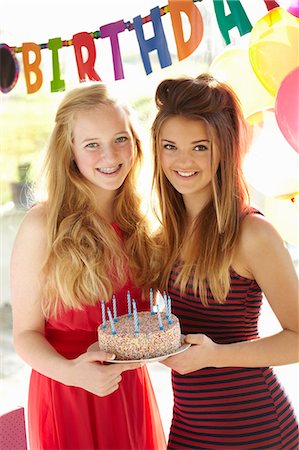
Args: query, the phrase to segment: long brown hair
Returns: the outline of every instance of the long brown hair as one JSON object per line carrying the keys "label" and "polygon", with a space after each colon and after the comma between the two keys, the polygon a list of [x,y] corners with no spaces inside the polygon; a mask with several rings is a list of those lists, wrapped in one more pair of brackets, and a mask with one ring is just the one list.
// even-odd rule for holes
{"label": "long brown hair", "polygon": [[[207,305],[207,287],[208,285],[214,298],[219,303],[224,302],[230,287],[229,269],[233,253],[238,237],[241,220],[249,202],[249,196],[242,172],[242,158],[246,148],[246,125],[238,99],[230,87],[224,83],[218,81],[209,74],[205,73],[195,78],[168,79],[161,82],[156,91],[155,99],[158,111],[152,126],[152,138],[154,162],[153,184],[157,194],[159,207],[158,215],[162,225],[158,233],[158,239],[161,246],[160,260],[166,261],[161,271],[161,287],[166,290],[173,264],[179,259],[183,243],[186,250],[183,261],[175,284],[180,287],[181,294],[185,291],[191,276],[195,295],[199,292],[202,302]],[[220,150],[220,160],[216,175],[212,182],[212,196],[209,202],[199,214],[193,226],[191,237],[186,243],[186,211],[182,195],[176,191],[163,173],[160,160],[160,132],[163,124],[169,117],[180,116],[204,122],[212,139],[212,165],[216,163],[213,157],[213,143],[217,142]]]}
{"label": "long brown hair", "polygon": [[97,211],[97,200],[73,160],[72,149],[72,133],[74,117],[80,111],[94,110],[100,105],[113,105],[117,102],[110,97],[104,84],[96,83],[92,85],[76,88],[66,94],[59,107],[56,116],[56,123],[50,139],[47,151],[43,176],[46,186],[47,197],[45,203],[48,250],[44,268],[46,281],[42,305],[45,315],[56,315],[62,305],[66,308],[80,308],[84,305],[93,305],[100,299],[109,300],[115,290],[123,285],[129,275],[137,286],[144,288],[149,287],[152,282],[151,257],[150,259],[151,245],[147,221],[141,210],[141,200],[136,190],[136,180],[143,157],[141,143],[135,130],[126,107],[122,106],[128,115],[134,142],[135,152],[133,165],[123,184],[117,191],[113,205],[115,219],[124,239],[120,239],[111,226]]}

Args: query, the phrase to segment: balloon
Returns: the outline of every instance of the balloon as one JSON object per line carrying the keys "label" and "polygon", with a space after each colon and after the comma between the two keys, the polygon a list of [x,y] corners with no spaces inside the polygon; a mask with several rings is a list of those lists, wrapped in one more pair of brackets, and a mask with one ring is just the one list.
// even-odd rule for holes
{"label": "balloon", "polygon": [[276,122],[275,112],[273,107],[259,112],[251,116],[247,120],[252,128],[252,140],[250,148],[245,157],[243,169],[246,178],[252,187],[266,196],[280,198],[289,198],[299,194],[299,156],[288,143],[282,134]]}
{"label": "balloon", "polygon": [[291,243],[297,247],[299,247],[299,197],[298,195],[291,198],[281,199],[270,198],[268,197],[262,210],[265,215],[271,222],[275,227],[282,237],[284,241]]}
{"label": "balloon", "polygon": [[[274,107],[275,101],[275,97],[269,93],[259,81],[254,72],[250,63],[248,51],[249,36],[245,35],[234,45],[230,44],[214,59],[209,69],[210,72],[219,80],[227,82],[233,89],[238,96],[242,105],[244,116],[247,117],[260,110],[265,108]],[[242,67],[242,73],[240,73],[240,67]]]}
{"label": "balloon", "polygon": [[299,152],[299,67],[298,67],[292,71],[285,77],[280,86],[277,93],[275,105],[275,113],[277,122],[280,129],[286,139],[298,154]]}
{"label": "balloon", "polygon": [[250,34],[249,55],[250,62],[255,73],[258,78],[263,85],[271,94],[275,96],[282,81],[289,72],[299,65],[299,50],[298,46],[299,40],[299,20],[295,17],[279,7],[271,10],[255,24]]}
{"label": "balloon", "polygon": [[299,0],[277,0],[277,2],[280,6],[284,8],[291,14],[297,17],[299,17]]}

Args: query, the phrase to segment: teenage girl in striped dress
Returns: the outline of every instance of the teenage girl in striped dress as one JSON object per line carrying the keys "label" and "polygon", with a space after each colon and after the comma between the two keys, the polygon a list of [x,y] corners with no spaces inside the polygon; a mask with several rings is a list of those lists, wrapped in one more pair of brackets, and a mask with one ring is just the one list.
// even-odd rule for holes
{"label": "teenage girl in striped dress", "polygon": [[[179,317],[186,342],[192,344],[188,350],[162,362],[172,369],[172,380],[174,395],[173,417],[168,444],[168,449],[277,449],[281,450],[298,449],[298,425],[291,403],[271,367],[298,362],[298,278],[291,259],[282,239],[274,228],[260,212],[250,207],[248,194],[241,170],[242,156],[246,149],[245,131],[246,127],[237,98],[230,88],[206,73],[198,77],[164,80],[158,87],[156,93],[157,115],[154,121],[152,131],[154,153],[154,180],[157,190],[162,226],[158,233],[162,253],[158,260],[165,262],[161,272],[161,289],[165,288],[172,299],[172,312]],[[258,321],[264,293],[282,328],[277,334],[262,338],[258,335]]]}

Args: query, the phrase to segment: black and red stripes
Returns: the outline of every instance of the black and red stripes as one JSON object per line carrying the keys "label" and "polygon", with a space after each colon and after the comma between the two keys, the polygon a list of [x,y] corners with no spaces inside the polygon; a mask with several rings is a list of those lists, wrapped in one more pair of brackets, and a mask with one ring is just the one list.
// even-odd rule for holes
{"label": "black and red stripes", "polygon": [[[299,448],[298,425],[291,404],[277,378],[271,368],[246,368],[232,367],[230,368],[207,368],[185,375],[172,371],[172,379],[174,394],[174,411],[169,440],[169,449],[211,449],[215,450],[252,449],[290,450]],[[225,304],[216,304],[209,291],[209,306],[203,306],[198,297],[194,296],[190,287],[182,298],[177,290],[173,286],[176,273],[174,268],[171,277],[168,292],[172,299],[172,312],[179,317],[183,334],[204,333],[218,343],[230,343],[258,338],[258,321],[262,300],[262,293],[256,282],[242,277],[231,270],[231,289]]]}

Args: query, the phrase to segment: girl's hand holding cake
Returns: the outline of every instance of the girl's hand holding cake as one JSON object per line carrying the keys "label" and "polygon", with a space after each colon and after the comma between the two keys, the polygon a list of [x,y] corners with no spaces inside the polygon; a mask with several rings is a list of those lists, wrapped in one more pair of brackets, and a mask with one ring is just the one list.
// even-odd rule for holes
{"label": "girl's hand holding cake", "polygon": [[101,397],[109,395],[118,389],[121,381],[121,374],[123,371],[132,370],[142,366],[140,363],[121,364],[114,365],[110,364],[103,364],[114,359],[116,355],[102,351],[89,351],[70,361],[71,363],[71,367],[69,384],[73,386],[80,387],[92,393]]}
{"label": "girl's hand holding cake", "polygon": [[179,354],[168,358],[162,361],[162,365],[163,364],[179,373],[179,374],[184,375],[201,369],[207,367],[215,367],[215,357],[214,359],[215,350],[218,345],[214,342],[207,336],[203,334],[189,334],[185,336],[185,343],[191,344],[191,347],[184,352],[184,354]]}

